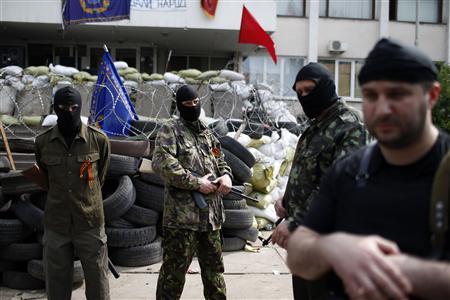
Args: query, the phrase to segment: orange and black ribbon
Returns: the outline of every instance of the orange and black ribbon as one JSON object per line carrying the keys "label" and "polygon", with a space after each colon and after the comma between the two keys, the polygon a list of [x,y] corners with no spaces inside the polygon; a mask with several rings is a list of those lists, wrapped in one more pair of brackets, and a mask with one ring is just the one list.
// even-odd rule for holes
{"label": "orange and black ribbon", "polygon": [[84,175],[85,170],[87,169],[88,177],[88,183],[90,187],[91,188],[92,188],[94,180],[91,161],[87,160],[85,160],[82,164],[80,168],[80,179],[82,179]]}

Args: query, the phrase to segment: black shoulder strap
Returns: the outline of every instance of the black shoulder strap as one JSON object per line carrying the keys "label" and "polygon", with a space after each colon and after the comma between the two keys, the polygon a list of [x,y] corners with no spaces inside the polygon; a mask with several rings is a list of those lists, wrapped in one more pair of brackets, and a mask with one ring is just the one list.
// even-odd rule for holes
{"label": "black shoulder strap", "polygon": [[445,254],[445,246],[446,236],[448,229],[448,215],[450,190],[450,152],[448,152],[442,160],[435,174],[433,181],[430,208],[430,225],[431,233],[432,253],[432,257],[438,259],[442,258]]}
{"label": "black shoulder strap", "polygon": [[364,188],[366,185],[368,179],[369,179],[370,175],[368,171],[369,164],[372,156],[373,151],[375,147],[376,143],[372,143],[367,146],[364,150],[361,161],[360,162],[358,172],[355,177],[356,183],[357,188]]}

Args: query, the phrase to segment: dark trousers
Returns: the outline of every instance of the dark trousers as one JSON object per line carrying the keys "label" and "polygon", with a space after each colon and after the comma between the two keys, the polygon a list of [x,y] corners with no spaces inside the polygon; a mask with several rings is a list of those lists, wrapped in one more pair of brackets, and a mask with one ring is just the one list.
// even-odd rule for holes
{"label": "dark trousers", "polygon": [[79,257],[82,264],[86,287],[85,292],[87,300],[109,300],[108,263],[108,258],[104,226],[95,228],[79,234],[62,235],[51,230],[46,229],[44,237],[44,268],[45,272],[47,296],[49,300],[71,300],[73,278],[73,259],[75,251]]}
{"label": "dark trousers", "polygon": [[292,282],[294,298],[296,300],[319,300],[324,299],[327,293],[326,284],[325,280],[321,279],[312,281],[306,280],[300,277],[293,275],[292,278]]}

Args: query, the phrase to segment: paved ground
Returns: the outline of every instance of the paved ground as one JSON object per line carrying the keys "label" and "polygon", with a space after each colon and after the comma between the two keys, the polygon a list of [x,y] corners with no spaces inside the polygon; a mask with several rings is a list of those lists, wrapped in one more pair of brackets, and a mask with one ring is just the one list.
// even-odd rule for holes
{"label": "paved ground", "polygon": [[[261,249],[256,253],[241,251],[224,253],[225,271],[225,279],[227,286],[227,293],[228,299],[292,299],[292,293],[291,276],[285,264],[286,252],[282,249],[271,245]],[[110,282],[111,294],[111,299],[155,299],[156,284],[161,263],[139,268],[118,268],[122,276],[117,280],[111,276]],[[203,299],[201,278],[200,274],[187,274],[182,299]],[[0,287],[0,300],[12,299],[16,300],[23,299],[46,299],[44,290],[23,292]],[[84,286],[73,291],[72,299],[77,300],[85,299],[84,294]],[[194,260],[190,268],[199,270],[198,262]],[[254,246],[261,246],[259,240]]]}

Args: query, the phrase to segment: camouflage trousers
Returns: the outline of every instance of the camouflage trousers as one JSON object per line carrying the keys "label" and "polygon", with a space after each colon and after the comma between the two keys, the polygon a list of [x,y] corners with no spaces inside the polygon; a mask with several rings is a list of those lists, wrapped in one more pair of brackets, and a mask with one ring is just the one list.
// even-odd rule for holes
{"label": "camouflage trousers", "polygon": [[182,293],[185,282],[185,275],[191,263],[194,254],[196,252],[201,270],[201,275],[204,288],[204,295],[205,299],[226,299],[226,288],[223,276],[224,268],[222,254],[222,250],[220,230],[203,232],[194,231],[183,229],[176,229],[164,227],[163,240],[163,263],[160,270],[159,275],[156,294],[156,299],[179,299]]}

